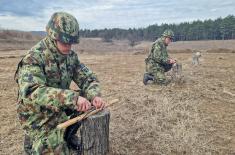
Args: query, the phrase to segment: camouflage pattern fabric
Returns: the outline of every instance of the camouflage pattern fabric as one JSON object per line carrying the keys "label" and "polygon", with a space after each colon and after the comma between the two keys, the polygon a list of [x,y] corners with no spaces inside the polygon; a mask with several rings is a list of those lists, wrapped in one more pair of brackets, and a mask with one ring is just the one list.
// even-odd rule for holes
{"label": "camouflage pattern fabric", "polygon": [[[79,60],[76,53],[72,51],[67,55],[59,54],[55,41],[48,37],[47,37],[42,40],[28,52],[26,56],[22,59],[18,65],[18,68],[16,72],[15,77],[19,87],[18,104],[17,111],[21,125],[33,143],[32,154],[55,154],[66,155],[70,152],[64,139],[64,130],[55,128],[58,124],[70,119],[70,116],[65,114],[67,109],[75,110],[75,105],[79,96],[83,96],[91,101],[96,96],[100,96],[100,86],[95,74],[83,64]],[[80,90],[79,92],[68,89],[72,80],[79,86]]]}
{"label": "camouflage pattern fabric", "polygon": [[169,56],[168,57],[167,47],[164,42],[164,37],[161,37],[153,43],[152,48],[149,54],[148,58],[145,59],[146,67],[146,72],[154,77],[154,82],[156,83],[163,84],[167,81],[166,80],[165,72],[169,71],[171,69],[172,65],[168,64]]}
{"label": "camouflage pattern fabric", "polygon": [[54,40],[58,40],[64,43],[74,44],[75,43],[79,43],[79,25],[75,17],[65,12],[57,12],[53,14],[46,27],[46,31],[49,37]]}
{"label": "camouflage pattern fabric", "polygon": [[168,29],[164,31],[162,35],[162,37],[168,37],[172,39],[174,38],[174,32],[172,30]]}

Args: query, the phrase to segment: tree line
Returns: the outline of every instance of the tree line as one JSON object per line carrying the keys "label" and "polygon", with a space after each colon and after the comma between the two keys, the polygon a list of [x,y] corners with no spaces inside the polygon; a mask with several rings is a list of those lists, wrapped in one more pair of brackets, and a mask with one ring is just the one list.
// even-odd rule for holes
{"label": "tree line", "polygon": [[119,40],[123,39],[127,39],[131,42],[141,41],[144,40],[148,40],[152,41],[161,36],[161,35],[165,29],[172,29],[175,34],[175,41],[201,40],[222,40],[235,39],[235,15],[229,15],[224,18],[218,18],[214,20],[209,19],[204,21],[198,20],[191,22],[183,22],[179,24],[163,24],[159,25],[157,24],[151,25],[145,28],[135,28],[123,29],[117,28],[107,29],[107,28],[99,30],[95,29],[96,30],[91,30],[85,29],[80,31],[81,37],[99,37],[103,38],[103,40],[107,42],[112,41],[113,38]]}
{"label": "tree line", "polygon": [[41,36],[32,34],[31,32],[20,31],[16,30],[9,30],[1,29],[1,26],[0,28],[0,40],[19,40],[17,39],[26,40],[30,40],[30,41],[34,40],[38,40],[42,38]]}

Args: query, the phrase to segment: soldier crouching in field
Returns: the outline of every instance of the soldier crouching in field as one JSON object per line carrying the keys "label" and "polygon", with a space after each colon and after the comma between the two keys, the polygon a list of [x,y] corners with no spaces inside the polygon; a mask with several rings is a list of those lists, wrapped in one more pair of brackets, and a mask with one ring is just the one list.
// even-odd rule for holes
{"label": "soldier crouching in field", "polygon": [[152,48],[149,54],[148,58],[145,59],[146,67],[146,72],[144,75],[143,82],[146,86],[149,80],[152,81],[157,84],[162,85],[167,85],[170,81],[166,79],[165,72],[169,71],[172,67],[172,65],[176,63],[176,60],[173,59],[168,56],[167,47],[172,41],[174,34],[172,30],[165,30],[161,37],[153,43]]}
{"label": "soldier crouching in field", "polygon": [[[78,138],[75,134],[80,126],[79,123],[71,126],[66,129],[56,129],[57,125],[90,109],[92,105],[98,108],[103,108],[105,104],[100,95],[100,86],[95,74],[92,71],[79,61],[77,54],[71,50],[71,45],[79,42],[79,25],[75,17],[65,12],[58,12],[53,14],[46,28],[47,36],[34,46],[19,63],[15,76],[17,82],[19,87],[18,104],[17,111],[20,122],[26,134],[25,143],[25,152],[28,154],[54,154],[67,155],[71,153],[71,149],[81,150]],[[72,80],[77,84],[80,89],[79,92],[68,89]]]}

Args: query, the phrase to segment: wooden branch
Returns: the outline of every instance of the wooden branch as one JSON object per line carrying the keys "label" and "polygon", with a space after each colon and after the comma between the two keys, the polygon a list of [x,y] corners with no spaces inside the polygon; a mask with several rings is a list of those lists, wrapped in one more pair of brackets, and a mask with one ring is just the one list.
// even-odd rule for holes
{"label": "wooden branch", "polygon": [[[96,110],[86,112],[83,114],[76,117],[65,122],[58,125],[57,126],[58,129],[63,129],[64,127],[64,129],[73,124],[75,124],[75,123],[87,118],[88,117],[97,113],[102,110],[104,109],[94,109]],[[118,99],[114,99],[110,101],[109,104],[108,104],[104,107],[107,108],[114,104],[115,103],[116,103],[120,100]]]}

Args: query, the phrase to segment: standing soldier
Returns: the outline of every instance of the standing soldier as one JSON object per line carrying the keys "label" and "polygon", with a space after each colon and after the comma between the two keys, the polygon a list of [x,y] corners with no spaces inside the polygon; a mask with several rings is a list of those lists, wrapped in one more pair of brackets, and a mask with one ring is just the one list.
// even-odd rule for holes
{"label": "standing soldier", "polygon": [[143,82],[146,86],[149,80],[160,85],[166,85],[170,82],[166,79],[165,73],[171,69],[173,64],[177,61],[173,59],[168,56],[167,47],[172,41],[174,36],[174,34],[172,30],[165,30],[161,37],[153,43],[152,48],[149,54],[148,58],[145,59],[146,67],[146,72],[144,75]]}
{"label": "standing soldier", "polygon": [[[18,104],[17,111],[20,122],[26,134],[25,143],[25,152],[28,154],[33,154],[37,155],[42,154],[56,154],[65,155],[70,154],[71,149],[80,149],[78,138],[75,136],[76,132],[80,125],[78,123],[66,129],[56,129],[57,125],[90,109],[92,104],[97,108],[103,108],[105,104],[100,95],[100,87],[96,76],[90,69],[80,62],[75,52],[71,50],[72,43],[73,44],[79,43],[79,25],[75,17],[65,12],[57,12],[53,14],[46,27],[47,36],[32,48],[20,62],[16,71],[15,78],[19,87]],[[77,84],[81,91],[75,91],[68,89],[72,80]]]}

